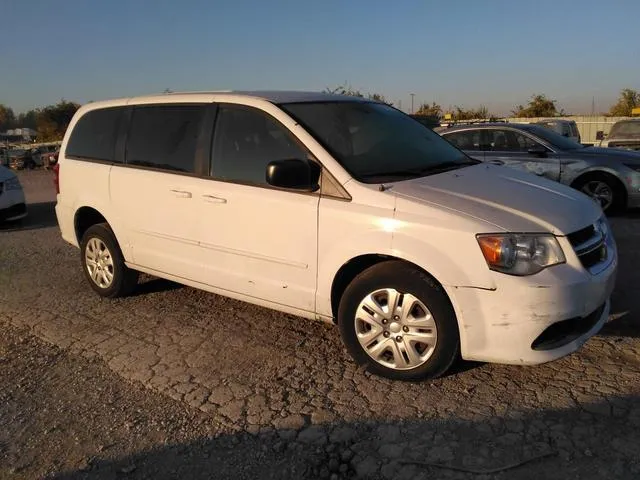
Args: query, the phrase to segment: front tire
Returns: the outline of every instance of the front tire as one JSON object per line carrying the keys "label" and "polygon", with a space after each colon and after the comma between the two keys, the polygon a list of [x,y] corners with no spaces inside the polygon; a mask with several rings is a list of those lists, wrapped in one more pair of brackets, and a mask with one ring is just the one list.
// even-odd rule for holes
{"label": "front tire", "polygon": [[125,265],[123,256],[114,234],[106,223],[91,225],[81,238],[81,260],[84,273],[94,291],[103,297],[114,298],[128,295],[134,290],[137,284],[139,273],[130,269]]}
{"label": "front tire", "polygon": [[459,355],[459,334],[456,316],[447,295],[439,284],[427,274],[412,266],[400,261],[385,261],[369,268],[357,276],[346,289],[341,299],[338,312],[338,323],[343,341],[350,354],[359,365],[363,365],[371,372],[390,379],[412,381],[436,378],[442,375],[448,370]]}
{"label": "front tire", "polygon": [[585,194],[589,196],[599,203],[603,211],[607,214],[616,213],[624,209],[626,201],[624,188],[616,178],[606,174],[593,175],[579,181],[576,188]]}

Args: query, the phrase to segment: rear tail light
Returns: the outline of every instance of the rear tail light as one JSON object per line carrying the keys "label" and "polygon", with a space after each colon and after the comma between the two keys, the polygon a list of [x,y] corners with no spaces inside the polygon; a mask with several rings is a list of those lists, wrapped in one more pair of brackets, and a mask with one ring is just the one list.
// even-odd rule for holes
{"label": "rear tail light", "polygon": [[56,194],[60,193],[59,181],[60,173],[60,167],[59,163],[57,163],[53,165],[54,177],[54,183],[56,190]]}

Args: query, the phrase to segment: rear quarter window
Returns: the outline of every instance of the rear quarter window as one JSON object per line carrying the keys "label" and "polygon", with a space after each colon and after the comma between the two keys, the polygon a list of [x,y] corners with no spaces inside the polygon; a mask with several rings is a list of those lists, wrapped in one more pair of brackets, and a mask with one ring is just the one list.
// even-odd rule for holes
{"label": "rear quarter window", "polygon": [[115,149],[120,122],[124,111],[124,107],[109,108],[89,111],[77,121],[70,136],[65,152],[65,156],[87,159],[106,161],[111,162],[115,162]]}

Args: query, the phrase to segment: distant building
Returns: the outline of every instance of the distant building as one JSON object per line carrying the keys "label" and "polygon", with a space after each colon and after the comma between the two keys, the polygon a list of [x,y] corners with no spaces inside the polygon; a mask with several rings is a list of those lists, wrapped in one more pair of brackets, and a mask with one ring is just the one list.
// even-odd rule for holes
{"label": "distant building", "polygon": [[0,140],[7,142],[22,142],[26,141],[28,142],[34,140],[37,134],[35,130],[28,128],[15,128],[17,129],[12,129],[0,134]]}

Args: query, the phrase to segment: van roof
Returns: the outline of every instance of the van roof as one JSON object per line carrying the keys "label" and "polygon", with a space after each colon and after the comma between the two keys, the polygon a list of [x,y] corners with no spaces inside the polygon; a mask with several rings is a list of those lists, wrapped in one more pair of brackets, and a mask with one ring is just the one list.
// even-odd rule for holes
{"label": "van roof", "polygon": [[255,99],[262,100],[277,104],[328,101],[375,101],[359,97],[322,92],[304,91],[280,91],[276,90],[268,91],[244,91],[220,90],[218,91],[200,91],[174,92],[114,99],[94,102],[83,105],[88,109],[103,107],[156,102],[160,103],[169,101],[171,103],[183,101],[192,102],[201,101],[205,102],[246,99]]}
{"label": "van roof", "polygon": [[266,90],[240,90],[236,91],[230,90],[222,91],[188,92],[174,92],[166,94],[168,95],[176,95],[211,94],[219,95],[240,96],[257,98],[269,101],[273,103],[288,103],[305,102],[328,101],[349,101],[358,100],[365,101],[365,98],[324,92],[310,91]]}

